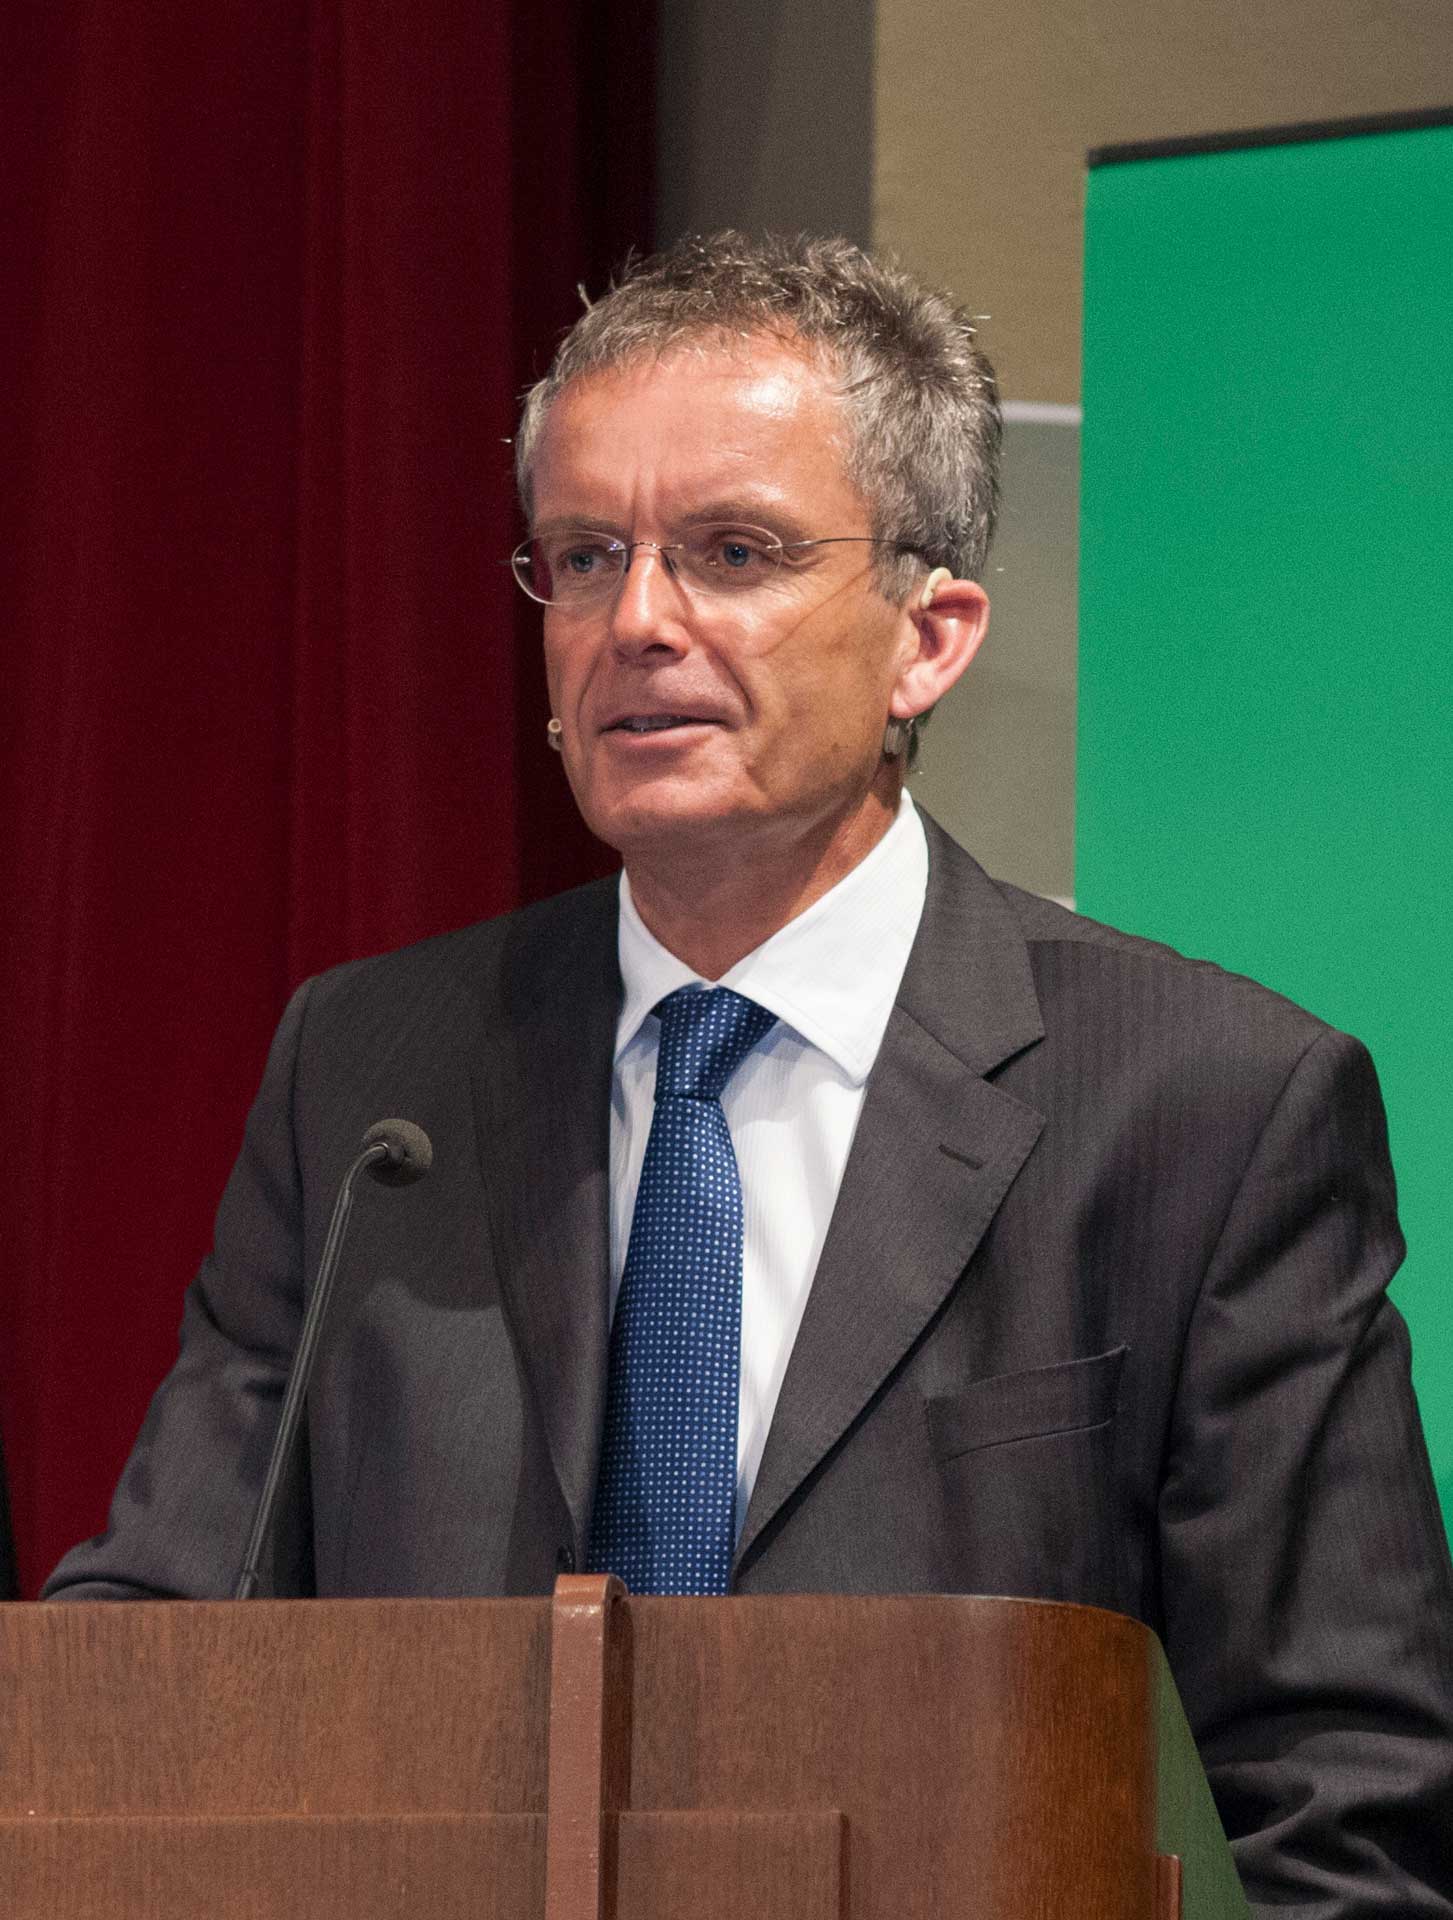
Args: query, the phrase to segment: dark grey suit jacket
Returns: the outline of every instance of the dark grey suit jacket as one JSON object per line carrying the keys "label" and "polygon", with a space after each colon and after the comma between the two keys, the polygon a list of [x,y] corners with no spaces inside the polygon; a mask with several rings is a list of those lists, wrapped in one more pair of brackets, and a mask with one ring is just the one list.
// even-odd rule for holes
{"label": "dark grey suit jacket", "polygon": [[[925,915],[876,1068],[750,1504],[733,1577],[738,1590],[979,1591],[1086,1601],[1136,1614],[1161,1633],[1253,1899],[1321,1920],[1453,1915],[1453,1581],[1408,1378],[1406,1333],[1383,1289],[1401,1254],[1380,1098],[1363,1048],[1263,989],[993,883],[930,823],[931,877]],[[218,1220],[215,1248],[190,1292],[178,1365],[159,1392],[119,1489],[108,1534],[67,1556],[51,1593],[220,1595],[235,1575],[299,1320],[338,1180],[368,1123],[397,1112],[430,1131],[436,1169],[416,1188],[362,1191],[277,1548],[276,1591],[432,1595],[540,1592],[584,1556],[602,1420],[607,1340],[608,1108],[619,992],[613,882],[309,982],[288,1007]]]}

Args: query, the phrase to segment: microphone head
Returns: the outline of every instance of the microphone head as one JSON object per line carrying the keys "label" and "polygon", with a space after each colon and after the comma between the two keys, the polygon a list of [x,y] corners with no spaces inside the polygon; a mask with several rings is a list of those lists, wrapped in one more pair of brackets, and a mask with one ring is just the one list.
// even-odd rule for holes
{"label": "microphone head", "polygon": [[364,1150],[380,1144],[387,1149],[387,1158],[372,1161],[367,1169],[375,1179],[386,1185],[397,1186],[410,1184],[424,1177],[432,1165],[432,1144],[426,1132],[413,1122],[398,1118],[379,1120],[367,1130],[361,1143]]}

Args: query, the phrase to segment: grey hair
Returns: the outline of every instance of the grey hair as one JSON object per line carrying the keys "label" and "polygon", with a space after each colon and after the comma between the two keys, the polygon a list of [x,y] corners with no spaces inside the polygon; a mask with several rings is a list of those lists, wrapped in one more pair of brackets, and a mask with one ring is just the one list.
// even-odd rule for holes
{"label": "grey hair", "polygon": [[629,259],[608,291],[567,332],[545,377],[528,391],[515,445],[517,486],[528,516],[533,463],[549,409],[570,381],[696,341],[739,340],[766,333],[806,347],[837,379],[848,423],[847,472],[868,505],[874,537],[900,548],[878,564],[878,586],[892,598],[907,592],[921,567],[947,566],[956,577],[980,577],[998,512],[1001,417],[994,372],[976,342],[973,320],[944,294],[925,288],[889,259],[876,259],[845,239],[767,235],[759,239],[730,229],[707,236],[691,236],[650,257]]}

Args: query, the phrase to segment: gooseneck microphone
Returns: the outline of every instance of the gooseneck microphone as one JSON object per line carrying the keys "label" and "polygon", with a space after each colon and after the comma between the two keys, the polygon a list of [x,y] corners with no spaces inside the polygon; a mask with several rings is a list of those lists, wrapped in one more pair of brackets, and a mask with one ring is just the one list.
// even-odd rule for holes
{"label": "gooseneck microphone", "polygon": [[244,1601],[254,1596],[259,1576],[259,1564],[270,1530],[282,1478],[291,1455],[352,1206],[354,1180],[364,1169],[385,1186],[404,1186],[425,1177],[432,1163],[432,1145],[424,1130],[410,1121],[391,1117],[372,1124],[363,1137],[362,1148],[344,1175],[332,1214],[313,1291],[304,1314],[296,1351],[290,1368],[280,1418],[233,1598]]}

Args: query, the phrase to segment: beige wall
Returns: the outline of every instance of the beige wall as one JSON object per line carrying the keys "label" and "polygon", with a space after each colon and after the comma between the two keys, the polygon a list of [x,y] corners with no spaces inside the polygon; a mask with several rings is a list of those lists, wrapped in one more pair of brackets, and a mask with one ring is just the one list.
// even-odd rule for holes
{"label": "beige wall", "polygon": [[914,796],[992,872],[1034,891],[1067,900],[1073,897],[1075,724],[1076,554],[1079,430],[1074,420],[1026,418],[1012,404],[1005,430],[1002,513],[985,580],[992,601],[989,638],[968,673],[934,713],[913,780]]}

